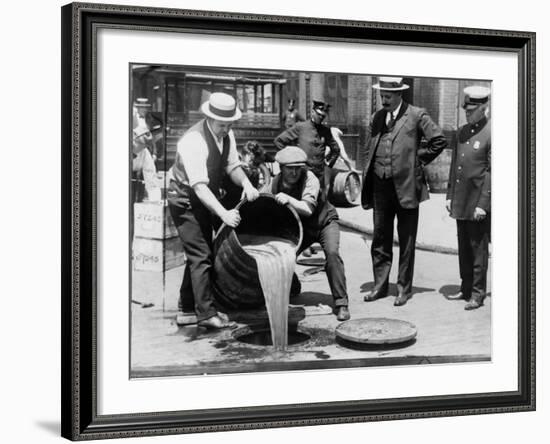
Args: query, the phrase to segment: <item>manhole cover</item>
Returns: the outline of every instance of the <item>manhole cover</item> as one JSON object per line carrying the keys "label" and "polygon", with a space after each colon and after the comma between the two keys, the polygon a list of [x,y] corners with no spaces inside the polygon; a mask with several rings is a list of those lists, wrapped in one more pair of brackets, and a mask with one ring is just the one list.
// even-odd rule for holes
{"label": "manhole cover", "polygon": [[416,337],[417,333],[416,326],[409,322],[395,319],[383,318],[363,318],[350,320],[342,323],[336,328],[335,332],[337,336],[348,341],[365,344],[394,344],[409,341]]}

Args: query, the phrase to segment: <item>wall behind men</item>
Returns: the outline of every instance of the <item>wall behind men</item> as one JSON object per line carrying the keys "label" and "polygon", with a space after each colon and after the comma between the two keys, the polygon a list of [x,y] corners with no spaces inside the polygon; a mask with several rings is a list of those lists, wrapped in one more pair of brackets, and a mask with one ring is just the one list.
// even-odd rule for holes
{"label": "wall behind men", "polygon": [[[2,39],[2,155],[1,193],[1,291],[0,328],[2,365],[0,371],[1,441],[8,443],[59,443],[60,399],[60,153],[60,7],[64,2],[57,0],[7,2],[3,8]],[[120,443],[265,443],[336,442],[454,444],[490,442],[507,443],[523,442],[542,443],[550,416],[550,388],[544,377],[549,371],[549,328],[542,320],[550,318],[549,304],[545,300],[550,286],[543,276],[550,239],[538,230],[538,331],[538,411],[532,413],[508,414],[267,430],[121,440],[110,441]],[[542,70],[548,67],[550,43],[547,28],[549,16],[535,0],[528,0],[504,8],[501,3],[470,0],[448,4],[435,0],[395,0],[389,3],[342,0],[335,2],[280,0],[274,2],[205,0],[112,0],[117,3],[286,15],[313,16],[350,19],[536,31],[538,35],[538,170],[541,174],[549,159],[543,150],[545,134],[543,125],[548,119],[549,96]],[[542,196],[550,192],[550,175],[538,174],[538,226],[549,220],[549,204],[543,205]]]}

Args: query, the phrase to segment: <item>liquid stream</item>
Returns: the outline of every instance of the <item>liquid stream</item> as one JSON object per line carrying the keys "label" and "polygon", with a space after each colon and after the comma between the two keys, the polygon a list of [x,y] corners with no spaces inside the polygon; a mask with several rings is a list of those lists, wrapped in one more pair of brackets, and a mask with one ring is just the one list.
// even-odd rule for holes
{"label": "liquid stream", "polygon": [[263,292],[269,320],[273,347],[277,350],[285,350],[288,344],[288,315],[289,297],[296,256],[294,244],[285,239],[269,236],[240,235],[239,240],[244,250],[256,260],[260,282]]}

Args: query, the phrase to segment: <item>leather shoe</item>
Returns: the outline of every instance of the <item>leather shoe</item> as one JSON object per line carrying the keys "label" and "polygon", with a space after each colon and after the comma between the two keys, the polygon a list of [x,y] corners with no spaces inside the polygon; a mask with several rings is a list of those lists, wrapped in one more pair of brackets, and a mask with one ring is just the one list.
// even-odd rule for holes
{"label": "leather shoe", "polygon": [[346,321],[350,319],[350,314],[349,310],[347,306],[340,306],[338,307],[337,308],[337,320],[340,321]]}
{"label": "leather shoe", "polygon": [[467,310],[473,310],[478,308],[482,306],[483,305],[483,301],[480,299],[472,297],[469,302],[465,305],[464,309]]}
{"label": "leather shoe", "polygon": [[370,290],[364,297],[364,301],[366,302],[370,302],[383,298],[387,296],[387,292],[379,290]]}
{"label": "leather shoe", "polygon": [[223,319],[218,313],[216,315],[198,322],[198,325],[210,329],[217,329],[232,328],[236,326],[235,322]]}
{"label": "leather shoe", "polygon": [[411,294],[399,293],[394,302],[394,306],[402,306],[406,304],[407,302],[411,297]]}
{"label": "leather shoe", "polygon": [[467,296],[461,291],[455,294],[449,295],[447,297],[448,300],[467,300],[471,299]]}

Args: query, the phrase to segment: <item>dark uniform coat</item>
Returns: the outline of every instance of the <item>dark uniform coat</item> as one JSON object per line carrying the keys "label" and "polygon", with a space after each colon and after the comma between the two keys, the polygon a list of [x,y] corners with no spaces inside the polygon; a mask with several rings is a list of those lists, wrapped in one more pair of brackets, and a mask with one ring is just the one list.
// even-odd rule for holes
{"label": "dark uniform coat", "polygon": [[327,145],[331,151],[329,162],[336,159],[340,153],[340,149],[327,126],[320,124],[316,124],[309,120],[303,122],[299,122],[276,137],[274,143],[279,150],[291,145],[299,147],[305,151],[307,155],[307,163],[313,173],[319,178],[324,174],[325,164],[325,149]]}
{"label": "dark uniform coat", "polygon": [[[391,164],[393,181],[400,206],[407,209],[417,208],[421,202],[429,198],[428,190],[424,173],[423,166],[435,159],[447,146],[447,142],[440,128],[431,118],[424,109],[402,102],[401,107],[391,134],[392,146],[391,151],[392,159]],[[387,112],[382,109],[374,114],[368,129],[365,167],[363,174],[363,186],[361,200],[363,208],[368,209],[373,207],[373,184],[372,177],[374,173],[373,162],[380,138],[385,130],[385,120]],[[420,142],[423,136],[427,141],[426,147],[421,147]]]}
{"label": "dark uniform coat", "polygon": [[449,177],[447,199],[451,201],[451,217],[460,220],[473,220],[474,211],[477,206],[490,214],[491,206],[491,122],[485,118],[474,124],[466,124],[458,130],[458,141],[456,149],[453,153]]}

